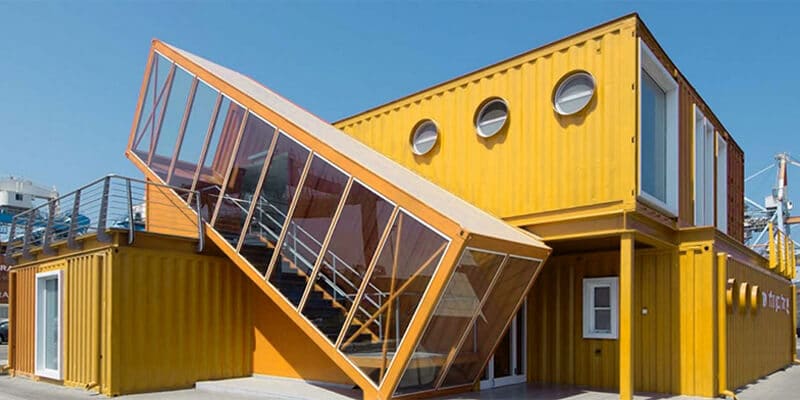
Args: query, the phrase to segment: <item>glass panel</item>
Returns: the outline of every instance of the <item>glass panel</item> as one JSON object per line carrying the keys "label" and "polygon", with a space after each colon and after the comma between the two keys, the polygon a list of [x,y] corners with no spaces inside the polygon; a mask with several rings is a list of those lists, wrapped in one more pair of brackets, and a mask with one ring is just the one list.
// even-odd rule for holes
{"label": "glass panel", "polygon": [[[331,296],[333,301],[345,310],[350,310],[365,273],[372,260],[380,239],[388,224],[395,205],[376,194],[356,181],[354,181],[350,189],[339,219],[336,225],[319,271],[321,279],[335,283],[338,288]],[[355,318],[365,320],[379,309],[377,300],[371,298],[356,311]],[[343,320],[336,319],[327,323],[337,325],[336,335],[329,335],[335,341],[344,324]]]}
{"label": "glass panel", "polygon": [[142,108],[137,126],[137,133],[135,143],[134,141],[135,152],[142,160],[146,162],[150,151],[151,140],[155,131],[155,124],[160,118],[160,116],[163,111],[163,101],[166,96],[166,84],[168,76],[172,66],[171,62],[156,53],[151,70],[149,79],[143,101]]}
{"label": "glass panel", "polygon": [[167,174],[175,148],[180,129],[186,109],[186,107],[194,78],[184,70],[176,67],[168,97],[161,126],[156,131],[154,138],[156,139],[155,150],[149,167],[159,176],[166,181]]}
{"label": "glass panel", "polygon": [[455,271],[417,347],[397,389],[397,394],[402,394],[433,389],[440,375],[446,359],[454,349],[475,314],[488,287],[504,259],[503,255],[472,250],[467,250],[463,254]]}
{"label": "glass panel", "polygon": [[[308,174],[298,195],[297,203],[280,250],[277,265],[269,281],[281,283],[276,285],[293,305],[298,305],[306,286],[306,277],[310,275],[321,250],[322,244],[329,229],[346,185],[348,177],[330,164],[315,156],[312,159]],[[324,291],[315,291],[310,297],[306,315],[319,327],[324,326],[328,318],[341,318],[342,314],[339,309],[333,309],[330,302],[324,298],[335,290],[335,285],[324,285],[325,281],[318,281]]]}
{"label": "glass panel", "polygon": [[491,354],[493,347],[497,342],[523,296],[540,265],[538,261],[511,257],[501,272],[497,282],[489,294],[480,314],[470,329],[467,337],[452,365],[441,387],[459,386],[474,383]]}
{"label": "glass panel", "polygon": [[230,242],[234,248],[237,244],[259,181],[269,147],[275,134],[275,128],[253,114],[248,114],[244,130],[227,185],[227,189],[220,207],[213,227]]}
{"label": "glass panel", "polygon": [[359,367],[376,383],[380,382],[404,334],[445,251],[448,241],[404,212],[400,212],[378,258],[363,299],[359,305],[367,307],[370,299],[379,305],[379,309],[367,321],[362,318],[354,319],[348,330],[342,349],[350,358]]}
{"label": "glass panel", "polygon": [[606,308],[610,307],[610,287],[606,286],[594,287],[594,306],[598,308]]}
{"label": "glass panel", "polygon": [[58,317],[58,300],[59,296],[58,289],[58,280],[51,278],[44,281],[45,286],[44,301],[44,336],[45,351],[44,367],[48,369],[55,370],[59,370],[59,361],[58,346],[59,342],[58,331],[59,324]]}
{"label": "glass panel", "polygon": [[610,333],[611,329],[611,310],[607,309],[596,309],[595,312],[595,327],[594,331],[597,333]]}
{"label": "glass panel", "polygon": [[203,145],[206,138],[214,109],[219,96],[218,92],[199,80],[198,83],[187,122],[183,138],[174,170],[169,182],[171,185],[189,189],[192,185],[197,165],[201,163],[200,159]]}
{"label": "glass panel", "polygon": [[268,167],[266,176],[259,195],[257,199],[258,203],[254,211],[253,216],[241,247],[240,253],[264,276],[286,218],[288,211],[309,155],[309,151],[282,133],[280,133]]}
{"label": "glass panel", "polygon": [[667,174],[666,115],[666,94],[646,72],[642,70],[641,109],[641,180],[642,190],[648,194],[665,203],[667,202],[667,191],[666,178]]}
{"label": "glass panel", "polygon": [[224,96],[216,121],[210,145],[201,170],[196,189],[201,192],[201,209],[205,220],[209,221],[217,202],[232,153],[240,128],[241,123],[245,110]]}
{"label": "glass panel", "polygon": [[512,357],[511,359],[512,344],[511,335],[512,333],[509,329],[503,336],[494,354],[494,379],[510,376],[511,374],[511,365]]}

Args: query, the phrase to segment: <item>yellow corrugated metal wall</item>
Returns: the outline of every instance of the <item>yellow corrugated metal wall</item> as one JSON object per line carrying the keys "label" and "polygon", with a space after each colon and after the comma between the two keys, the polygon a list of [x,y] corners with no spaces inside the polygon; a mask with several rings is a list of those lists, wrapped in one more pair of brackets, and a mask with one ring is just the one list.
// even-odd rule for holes
{"label": "yellow corrugated metal wall", "polygon": [[[619,276],[619,253],[614,251],[552,257],[535,283],[528,300],[529,336],[529,380],[536,382],[581,385],[611,389],[617,388],[619,383],[618,366],[619,343],[615,340],[583,339],[582,323],[583,279],[593,277]],[[678,293],[679,276],[674,253],[669,251],[637,251],[635,257],[634,328],[635,382],[636,390],[658,392],[679,392],[678,350],[680,345],[677,325],[672,323],[679,314]],[[637,312],[647,307],[647,315]]]}
{"label": "yellow corrugated metal wall", "polygon": [[103,369],[100,354],[106,354],[101,347],[108,342],[108,327],[102,316],[104,306],[108,299],[108,285],[103,285],[102,277],[111,267],[110,250],[105,250],[89,254],[70,258],[60,265],[64,272],[63,340],[64,346],[64,384],[70,386],[101,385],[102,389],[108,389],[108,382],[101,373]]}
{"label": "yellow corrugated metal wall", "polygon": [[[636,53],[635,18],[631,17],[537,50],[337,123],[337,127],[380,152],[483,209],[503,218],[522,217],[535,213],[586,206],[621,208],[623,202],[633,204],[635,185],[635,109]],[[560,79],[575,69],[588,70],[597,80],[597,92],[587,111],[568,117],[559,116],[554,112],[551,99],[555,87]],[[510,111],[506,131],[485,140],[477,135],[473,124],[474,114],[481,103],[494,95],[507,101]],[[422,119],[433,119],[440,128],[440,142],[427,156],[412,155],[409,142],[412,129]]]}
{"label": "yellow corrugated metal wall", "polygon": [[11,321],[10,327],[11,333],[9,348],[9,361],[14,373],[22,375],[33,375],[35,368],[34,360],[35,354],[35,283],[36,267],[28,267],[28,268],[12,270],[10,274],[11,278],[11,291],[10,295]]}
{"label": "yellow corrugated metal wall", "polygon": [[[64,269],[63,348],[65,385],[91,388],[108,395],[113,395],[192,387],[196,381],[252,375],[253,334],[251,296],[252,284],[228,259],[175,250],[151,250],[133,247],[99,249],[83,254],[18,268],[12,271],[12,366],[15,374],[32,376],[34,372],[35,273],[55,269]],[[183,247],[181,242],[172,244],[175,249]],[[176,239],[161,238],[162,244]]]}
{"label": "yellow corrugated metal wall", "polygon": [[679,326],[679,340],[678,344],[679,360],[679,394],[713,397],[717,394],[717,366],[716,277],[716,262],[713,249],[713,242],[697,242],[695,243],[684,243],[679,250],[679,283],[676,289],[679,306],[677,318],[671,321]]}
{"label": "yellow corrugated metal wall", "polygon": [[[794,343],[793,336],[786,333],[792,331],[792,305],[787,303],[787,309],[775,310],[768,301],[764,308],[762,295],[771,293],[784,297],[788,303],[792,301],[792,284],[787,280],[734,260],[729,260],[727,264],[727,276],[729,280],[734,279],[732,287],[733,304],[727,306],[726,328],[727,332],[727,380],[729,388],[733,389],[742,386],[788,365],[793,361]],[[739,295],[742,288],[742,284],[746,284],[745,307],[741,307]],[[758,286],[755,299],[751,298],[753,286]]]}
{"label": "yellow corrugated metal wall", "polygon": [[111,352],[111,395],[191,387],[196,381],[244,376],[252,374],[252,332],[250,295],[251,283],[231,262],[225,259],[194,254],[154,251],[136,248],[123,248],[114,254],[115,264],[110,281],[113,287],[112,301]]}

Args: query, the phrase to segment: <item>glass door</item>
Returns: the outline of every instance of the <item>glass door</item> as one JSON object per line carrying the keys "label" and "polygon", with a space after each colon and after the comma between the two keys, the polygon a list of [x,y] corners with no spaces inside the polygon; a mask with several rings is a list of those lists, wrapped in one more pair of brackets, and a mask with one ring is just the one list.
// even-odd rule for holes
{"label": "glass door", "polygon": [[53,379],[60,380],[62,359],[61,354],[61,330],[62,308],[61,304],[62,286],[62,271],[58,270],[37,274],[36,279],[36,322],[35,326],[36,344],[35,349],[36,375]]}
{"label": "glass door", "polygon": [[487,365],[480,386],[482,390],[526,382],[526,363],[527,359],[526,352],[526,305],[525,302],[512,321],[511,325],[501,340],[492,358]]}

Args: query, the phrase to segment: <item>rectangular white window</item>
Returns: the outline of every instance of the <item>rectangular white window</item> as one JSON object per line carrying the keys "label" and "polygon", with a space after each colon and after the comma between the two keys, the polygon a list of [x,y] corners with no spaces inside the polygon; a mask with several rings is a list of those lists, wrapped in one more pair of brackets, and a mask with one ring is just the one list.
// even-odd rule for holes
{"label": "rectangular white window", "polygon": [[678,85],[646,45],[640,41],[640,80],[639,159],[640,163],[639,176],[639,197],[649,204],[672,216],[677,216],[678,208],[677,166],[678,162]]}
{"label": "rectangular white window", "polygon": [[727,233],[728,229],[727,222],[728,189],[727,168],[727,143],[721,135],[717,135],[717,207],[717,229],[723,232]]}
{"label": "rectangular white window", "polygon": [[62,367],[63,363],[62,350],[62,308],[63,284],[62,275],[63,271],[59,270],[36,274],[35,290],[36,294],[35,303],[36,316],[35,323],[35,375],[58,380],[62,380]]}
{"label": "rectangular white window", "polygon": [[710,226],[714,224],[714,169],[715,135],[713,126],[695,104],[694,111],[694,118],[695,163],[695,226]]}
{"label": "rectangular white window", "polygon": [[594,339],[618,339],[618,277],[608,277],[606,278],[587,278],[583,280],[583,337]]}

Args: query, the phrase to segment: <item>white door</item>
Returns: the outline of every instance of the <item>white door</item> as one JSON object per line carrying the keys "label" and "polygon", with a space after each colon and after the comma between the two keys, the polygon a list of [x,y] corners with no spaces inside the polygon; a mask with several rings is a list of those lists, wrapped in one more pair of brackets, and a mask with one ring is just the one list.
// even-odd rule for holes
{"label": "white door", "polygon": [[480,386],[481,390],[526,382],[526,362],[527,364],[526,345],[527,332],[526,325],[526,304],[525,302],[519,311],[512,321],[511,325],[499,344],[495,353],[486,368]]}
{"label": "white door", "polygon": [[36,310],[35,333],[36,338],[35,353],[35,362],[36,375],[58,380],[62,379],[61,373],[62,369],[62,345],[61,341],[62,333],[62,271],[59,270],[36,274]]}

